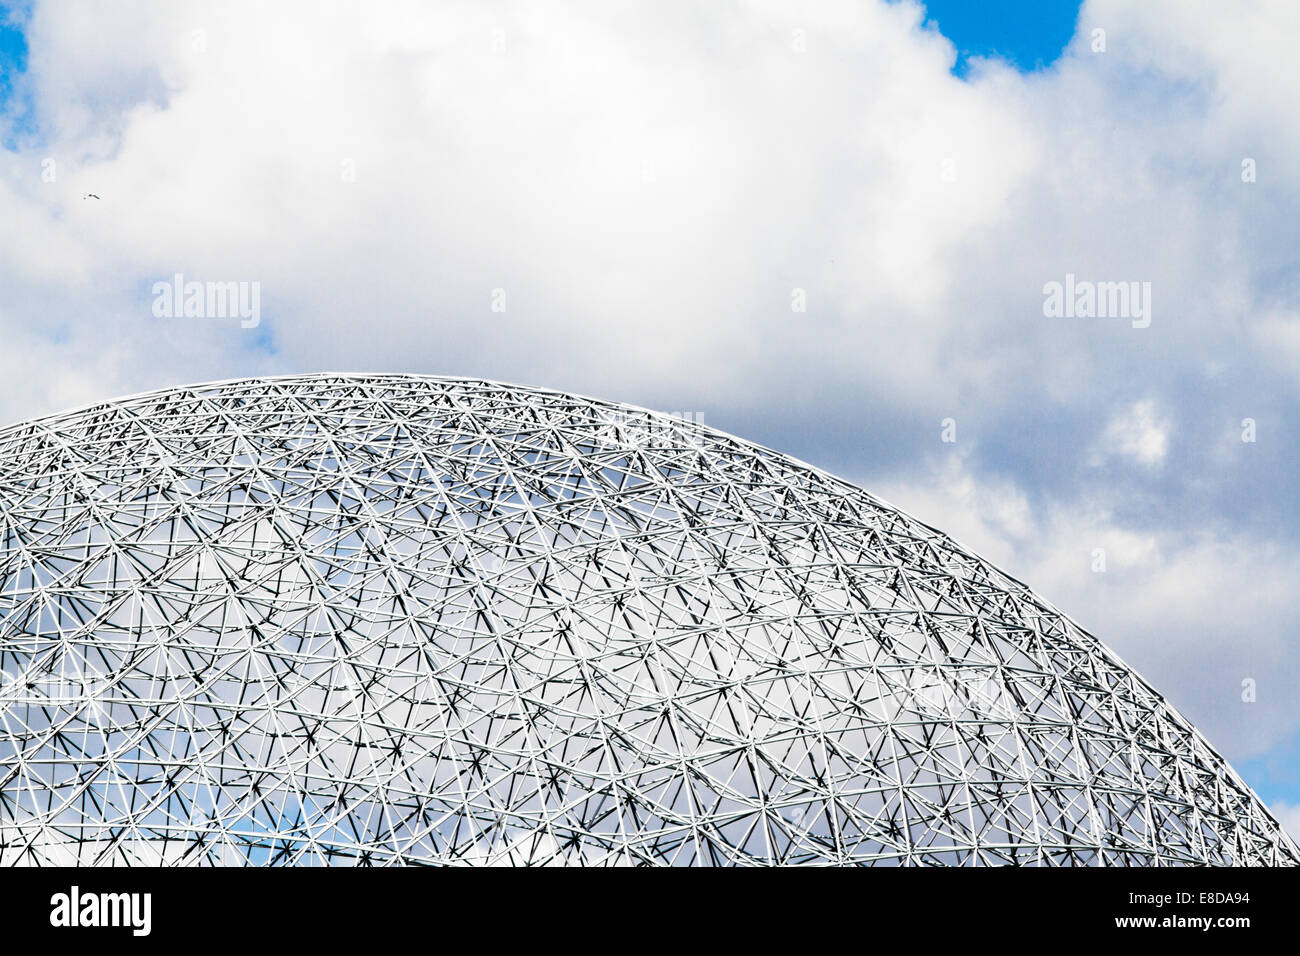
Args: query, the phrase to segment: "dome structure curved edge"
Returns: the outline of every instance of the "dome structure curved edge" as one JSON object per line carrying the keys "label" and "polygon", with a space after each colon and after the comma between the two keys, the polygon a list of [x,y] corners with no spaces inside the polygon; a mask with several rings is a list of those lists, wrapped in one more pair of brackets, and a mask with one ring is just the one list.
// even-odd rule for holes
{"label": "dome structure curved edge", "polygon": [[[1107,646],[1029,588],[937,529],[818,467],[729,434],[635,406],[476,378],[391,374],[323,373],[237,379],[144,392],[0,428],[0,669],[29,677],[72,661],[102,684],[99,699],[50,700],[6,690],[0,734],[0,863],[973,863],[1300,863],[1300,852],[1263,803],[1190,722]],[[245,707],[238,683],[219,676],[231,660],[246,668],[262,703]],[[231,729],[260,744],[238,765]],[[111,793],[116,786],[149,806],[143,816]],[[476,726],[496,723],[514,736],[478,739]],[[345,750],[368,761],[365,774],[342,769]],[[473,723],[451,725],[462,701],[472,701]],[[370,740],[409,752],[381,758]]]}

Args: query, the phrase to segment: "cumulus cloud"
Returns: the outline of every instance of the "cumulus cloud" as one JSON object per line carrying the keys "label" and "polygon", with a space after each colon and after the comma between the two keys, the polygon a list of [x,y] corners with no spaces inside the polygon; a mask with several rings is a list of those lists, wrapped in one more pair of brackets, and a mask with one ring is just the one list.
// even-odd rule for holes
{"label": "cumulus cloud", "polygon": [[1142,400],[1121,411],[1113,417],[1102,435],[1100,447],[1093,461],[1098,464],[1105,456],[1118,456],[1130,459],[1142,466],[1149,468],[1157,467],[1164,462],[1168,448],[1170,425],[1159,416],[1152,401]]}
{"label": "cumulus cloud", "polygon": [[1300,840],[1300,806],[1283,801],[1277,801],[1269,808],[1282,824],[1284,829],[1296,840]]}
{"label": "cumulus cloud", "polygon": [[1035,507],[1015,481],[978,479],[969,467],[970,456],[955,448],[904,477],[877,482],[877,490],[892,503],[942,529],[1032,587],[1147,677],[1217,745],[1228,747],[1236,759],[1254,758],[1285,740],[1300,723],[1293,689],[1300,684],[1300,660],[1290,633],[1295,610],[1292,583],[1300,574],[1300,558],[1292,548],[1259,542],[1241,534],[1209,532],[1180,526],[1138,530],[1117,517],[1122,503],[1103,488],[1065,503],[1050,499]]}
{"label": "cumulus cloud", "polygon": [[[860,481],[1004,565],[1116,647],[1235,757],[1268,749],[1297,727],[1282,690],[1245,710],[1227,683],[1258,673],[1295,685],[1288,623],[1300,612],[1287,579],[1299,557],[1289,418],[1297,400],[1295,250],[1300,247],[1300,125],[1287,121],[1300,8],[1281,2],[1213,8],[1097,0],[1084,4],[1074,41],[1052,68],[1026,75],[993,58],[953,77],[954,49],[913,1],[626,5],[351,3],[65,3],[24,13],[30,60],[0,130],[0,254],[0,418],[11,420],[147,388],[230,376],[334,369],[466,374],[548,385],[693,415]],[[191,279],[260,282],[263,322],[155,318],[150,287],[179,273]],[[1151,282],[1154,306],[1147,329],[1121,319],[1044,316],[1042,287],[1070,275],[1097,282]],[[939,422],[956,420],[958,443],[942,444]],[[1258,441],[1238,440],[1245,417],[1258,422]],[[1090,571],[1093,549],[1105,549],[1107,572]]]}

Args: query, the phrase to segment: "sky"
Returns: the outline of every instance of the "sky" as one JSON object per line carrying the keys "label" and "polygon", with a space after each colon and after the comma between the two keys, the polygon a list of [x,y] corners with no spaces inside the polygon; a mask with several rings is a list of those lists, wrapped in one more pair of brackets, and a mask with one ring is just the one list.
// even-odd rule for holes
{"label": "sky", "polygon": [[[17,109],[11,106],[13,95],[13,79],[26,70],[26,49],[25,36],[16,17],[9,15],[13,12],[0,3],[0,111],[11,117],[17,113]],[[11,139],[4,144],[11,149],[14,144]]]}
{"label": "sky", "polygon": [[[384,371],[473,376],[546,386],[683,414],[818,465],[903,508],[1009,571],[1107,643],[1186,714],[1293,830],[1300,825],[1300,511],[1300,418],[1300,125],[1294,92],[1300,5],[1284,0],[978,4],[897,2],[581,3],[88,3],[8,5],[0,35],[0,421],[14,421],[153,388],[241,376],[316,371]],[[159,316],[155,285],[185,279],[258,284],[259,320]],[[1103,285],[1118,316],[1085,297],[1054,313],[1049,290]]]}
{"label": "sky", "polygon": [[931,24],[953,44],[958,56],[952,70],[959,77],[968,77],[974,59],[996,57],[1022,71],[1034,71],[1050,67],[1064,52],[1074,33],[1081,0],[984,0],[976,4],[967,0],[931,0],[924,4],[927,24]]}

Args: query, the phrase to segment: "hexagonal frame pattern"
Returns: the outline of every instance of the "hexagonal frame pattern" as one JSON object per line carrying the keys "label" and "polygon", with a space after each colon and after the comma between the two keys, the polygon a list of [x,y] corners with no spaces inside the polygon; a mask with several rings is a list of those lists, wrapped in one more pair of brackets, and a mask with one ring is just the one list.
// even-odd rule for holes
{"label": "hexagonal frame pattern", "polygon": [[394,375],[320,375],[238,381],[160,391],[0,430],[0,864],[1034,864],[1043,865],[1296,864],[1298,851],[1260,801],[1185,719],[1102,644],[1028,590],[944,535],[849,484],[793,459],[682,419],[551,391],[483,381]]}

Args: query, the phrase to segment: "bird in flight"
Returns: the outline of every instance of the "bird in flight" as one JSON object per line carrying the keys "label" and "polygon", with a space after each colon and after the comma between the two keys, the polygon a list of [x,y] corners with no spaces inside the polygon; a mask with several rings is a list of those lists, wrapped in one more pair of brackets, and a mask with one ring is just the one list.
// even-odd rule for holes
{"label": "bird in flight", "polygon": [[94,199],[98,200],[102,198],[97,195],[92,193],[87,193],[82,199]]}

